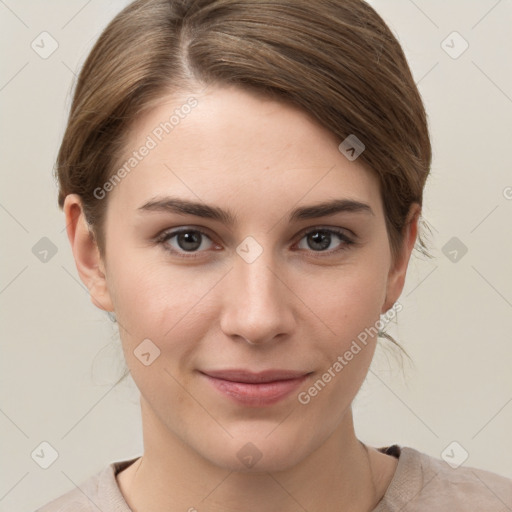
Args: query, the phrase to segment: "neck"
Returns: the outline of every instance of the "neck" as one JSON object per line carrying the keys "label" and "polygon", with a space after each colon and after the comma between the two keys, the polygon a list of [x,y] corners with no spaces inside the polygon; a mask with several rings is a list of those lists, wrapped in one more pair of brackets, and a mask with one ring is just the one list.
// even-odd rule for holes
{"label": "neck", "polygon": [[312,512],[340,511],[367,512],[373,509],[381,497],[388,482],[384,482],[382,476],[373,474],[383,469],[382,460],[373,449],[369,452],[364,444],[357,439],[354,433],[352,411],[348,409],[340,425],[326,441],[298,464],[284,471],[266,472],[237,472],[224,469],[203,458],[170,432],[154,414],[149,405],[141,398],[144,433],[144,455],[117,477],[120,488],[130,508],[135,512],[150,510],[157,512],[171,512],[181,510],[207,512],[226,512],[244,510],[248,512],[271,511],[285,512],[302,509]]}

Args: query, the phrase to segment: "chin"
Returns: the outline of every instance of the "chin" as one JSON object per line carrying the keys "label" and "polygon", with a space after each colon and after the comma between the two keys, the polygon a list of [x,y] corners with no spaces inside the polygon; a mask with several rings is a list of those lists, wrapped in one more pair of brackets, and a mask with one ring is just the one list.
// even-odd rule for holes
{"label": "chin", "polygon": [[279,433],[269,433],[272,429],[262,429],[257,432],[253,430],[252,434],[238,435],[228,441],[218,442],[213,441],[204,446],[204,450],[199,450],[199,454],[210,461],[214,465],[230,471],[245,473],[278,472],[288,470],[296,465],[307,456],[309,452],[315,450],[313,445],[308,452],[309,443],[304,439],[299,439],[284,429]]}

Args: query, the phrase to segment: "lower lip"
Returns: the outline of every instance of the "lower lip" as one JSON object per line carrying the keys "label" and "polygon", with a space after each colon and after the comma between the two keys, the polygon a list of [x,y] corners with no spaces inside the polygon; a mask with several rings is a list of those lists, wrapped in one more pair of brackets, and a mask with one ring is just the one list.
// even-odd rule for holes
{"label": "lower lip", "polygon": [[248,383],[228,381],[220,378],[216,378],[203,374],[211,384],[219,391],[230,398],[239,403],[248,406],[261,407],[271,405],[276,403],[283,399],[299,388],[307,378],[307,375],[298,378],[285,380],[261,383]]}

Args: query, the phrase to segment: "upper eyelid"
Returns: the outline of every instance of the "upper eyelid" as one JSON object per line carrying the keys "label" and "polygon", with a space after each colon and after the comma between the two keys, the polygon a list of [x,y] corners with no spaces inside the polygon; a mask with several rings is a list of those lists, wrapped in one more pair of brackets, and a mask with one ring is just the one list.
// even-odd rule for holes
{"label": "upper eyelid", "polygon": [[302,229],[296,236],[302,236],[312,231],[318,230],[319,231],[328,231],[333,232],[336,234],[340,234],[340,231],[343,235],[346,232],[350,234],[352,237],[356,237],[356,235],[353,231],[349,229],[344,227],[340,227],[324,225],[315,225],[317,226],[312,226]]}
{"label": "upper eyelid", "polygon": [[[198,226],[192,225],[184,225],[172,228],[168,228],[161,231],[156,237],[163,236],[171,233],[176,234],[185,231],[197,231],[209,236],[210,229]],[[303,228],[298,232],[296,236],[315,230],[336,231],[345,231],[355,236],[356,236],[354,232],[350,229],[345,227],[338,226],[334,226],[318,224],[318,225],[311,226]]]}

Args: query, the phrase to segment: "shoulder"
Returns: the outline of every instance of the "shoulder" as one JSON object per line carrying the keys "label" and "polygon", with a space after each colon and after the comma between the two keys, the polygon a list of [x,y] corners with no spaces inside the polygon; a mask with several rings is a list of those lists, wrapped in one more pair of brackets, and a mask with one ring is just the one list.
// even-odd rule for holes
{"label": "shoulder", "polygon": [[34,511],[37,512],[98,512],[99,509],[103,512],[131,512],[126,503],[117,483],[116,474],[136,461],[137,458],[115,462],[109,464],[100,471],[89,478],[78,486]]}
{"label": "shoulder", "polygon": [[395,511],[412,512],[428,510],[435,510],[455,512],[480,512],[484,510],[488,512],[510,512],[512,508],[512,479],[484,470],[468,466],[451,467],[446,461],[428,455],[410,447],[399,447],[400,457],[394,476],[385,494],[373,512],[388,512]]}

